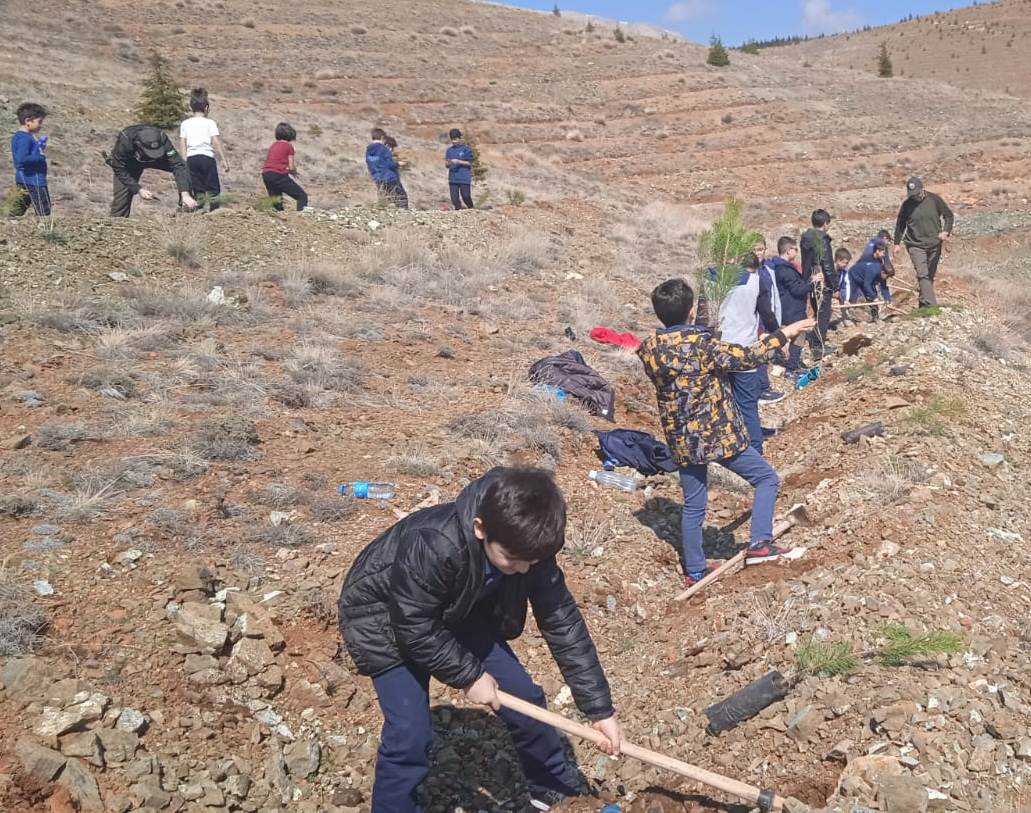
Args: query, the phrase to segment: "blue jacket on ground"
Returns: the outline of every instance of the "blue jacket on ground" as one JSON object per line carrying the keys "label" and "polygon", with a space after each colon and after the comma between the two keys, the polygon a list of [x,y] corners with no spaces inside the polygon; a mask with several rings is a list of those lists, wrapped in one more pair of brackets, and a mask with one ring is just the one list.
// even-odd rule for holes
{"label": "blue jacket on ground", "polygon": [[[468,185],[472,183],[472,170],[471,166],[453,166],[448,166],[448,179],[450,184],[457,184]],[[450,160],[454,159],[472,162],[473,158],[472,150],[468,145],[463,143],[449,147],[446,152],[445,159]]]}
{"label": "blue jacket on ground", "polygon": [[47,159],[40,149],[39,143],[32,134],[23,130],[18,130],[13,135],[11,141],[11,152],[15,170],[15,177],[16,183],[26,186],[39,187],[47,185]]}
{"label": "blue jacket on ground", "polygon": [[808,280],[790,263],[778,255],[769,261],[769,265],[772,269],[780,297],[781,311],[781,323],[787,325],[805,319],[810,295],[813,289],[813,283]]}
{"label": "blue jacket on ground", "polygon": [[885,302],[891,302],[891,295],[886,281],[883,277],[883,266],[879,260],[871,258],[865,261],[861,261],[852,266],[843,277],[841,291],[842,298],[850,302],[857,302],[860,296],[869,302],[879,298],[878,292]]}
{"label": "blue jacket on ground", "polygon": [[395,183],[399,181],[398,164],[391,150],[386,144],[379,142],[373,142],[368,145],[366,152],[366,163],[372,180],[377,183]]}

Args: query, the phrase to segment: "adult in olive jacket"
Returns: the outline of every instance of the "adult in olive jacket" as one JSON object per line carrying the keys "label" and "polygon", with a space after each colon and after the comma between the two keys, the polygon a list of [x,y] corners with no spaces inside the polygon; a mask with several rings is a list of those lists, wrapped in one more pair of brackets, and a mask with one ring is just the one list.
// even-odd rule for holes
{"label": "adult in olive jacket", "polygon": [[396,523],[359,554],[345,580],[338,604],[339,625],[347,648],[360,674],[372,676],[384,719],[372,799],[372,813],[415,813],[420,810],[417,791],[428,771],[428,751],[432,738],[428,691],[429,677],[465,693],[470,700],[499,710],[513,737],[532,795],[542,800],[578,794],[576,771],[566,763],[561,742],[552,728],[500,707],[495,692],[500,688],[544,707],[546,699],[505,642],[522,634],[529,606],[579,710],[609,739],[601,750],[618,753],[621,733],[613,708],[609,687],[584,621],[555,558],[565,539],[565,501],[550,475],[540,470],[496,468],[465,488],[454,502],[421,510]]}
{"label": "adult in olive jacket", "polygon": [[165,132],[154,125],[141,124],[128,127],[119,132],[107,162],[113,171],[113,194],[110,212],[112,217],[129,217],[133,196],[138,195],[146,201],[158,198],[155,193],[141,185],[140,181],[144,171],[150,169],[167,172],[173,175],[179,195],[180,206],[191,211],[197,208],[197,202],[192,196],[191,178],[186,164]]}
{"label": "adult in olive jacket", "polygon": [[941,257],[943,242],[951,237],[955,215],[940,196],[925,189],[921,178],[913,176],[907,182],[907,197],[900,207],[894,234],[895,254],[899,251],[900,243],[906,246],[915,270],[918,286],[919,307],[937,305],[934,282]]}

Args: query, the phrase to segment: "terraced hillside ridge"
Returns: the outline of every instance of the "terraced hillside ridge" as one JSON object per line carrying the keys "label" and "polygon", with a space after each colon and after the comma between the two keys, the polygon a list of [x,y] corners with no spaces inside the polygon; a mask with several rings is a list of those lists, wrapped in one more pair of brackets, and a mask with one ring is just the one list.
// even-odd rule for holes
{"label": "terraced hillside ridge", "polygon": [[[830,66],[876,73],[878,48],[882,42],[887,45],[896,77],[932,80],[993,95],[1026,98],[1031,92],[1031,59],[1020,46],[1031,32],[1031,5],[1025,0],[998,0],[955,10],[937,13],[866,31],[814,40],[785,49],[817,66]],[[908,99],[907,93],[898,100],[904,106]]]}
{"label": "terraced hillside ridge", "polygon": [[[334,602],[356,552],[404,513],[453,495],[498,463],[549,467],[569,499],[568,541],[559,559],[599,648],[630,740],[793,798],[792,810],[1023,810],[1031,777],[1027,481],[1028,313],[1027,113],[1009,99],[930,80],[881,79],[829,67],[824,88],[788,49],[738,56],[725,71],[704,67],[704,47],[633,33],[621,44],[606,27],[475,3],[308,3],[291,18],[259,4],[178,2],[142,9],[119,3],[5,6],[10,56],[0,64],[6,111],[29,96],[50,106],[55,219],[0,222],[0,810],[367,811],[381,719],[371,685],[342,658]],[[783,478],[781,508],[804,502],[816,522],[785,537],[803,556],[731,576],[679,606],[679,490],[673,478],[653,477],[632,495],[595,488],[586,473],[599,465],[592,431],[612,425],[530,387],[526,371],[537,358],[574,347],[615,385],[617,425],[658,433],[654,394],[635,357],[586,338],[596,324],[643,333],[654,328],[647,292],[670,274],[697,275],[696,239],[731,193],[745,199],[745,219],[769,239],[800,232],[816,204],[832,209],[834,242],[856,248],[893,219],[904,177],[916,170],[956,208],[958,228],[938,281],[942,310],[913,314],[909,262],[900,259],[895,312],[882,322],[842,326],[833,343],[864,334],[856,355],[833,354],[818,381],[763,412],[779,430],[767,452]],[[124,221],[105,218],[110,178],[98,155],[126,119],[149,48],[165,51],[184,85],[206,84],[231,152],[233,202],[213,215],[176,216],[168,191]],[[435,683],[433,768],[424,790],[427,811],[523,811],[528,798],[511,744],[498,720]],[[561,809],[594,812],[608,799],[633,812],[735,809],[735,801],[653,769],[570,745],[596,796]],[[277,214],[257,208],[257,172],[274,123],[285,118],[298,125],[298,160],[317,211]],[[487,164],[491,209],[445,212],[441,134],[454,123],[476,135]],[[413,165],[406,178],[416,209],[402,213],[377,204],[360,158],[372,124],[396,133]],[[719,738],[707,735],[704,708],[775,668],[792,680],[789,697]],[[705,543],[714,560],[731,556],[747,538],[748,489],[714,473]],[[561,677],[534,626],[514,645],[558,712],[576,717]],[[389,479],[398,492],[387,504],[341,498],[337,483]],[[885,88],[920,89],[916,116],[884,103]],[[875,421],[884,434],[850,444],[841,433]]]}

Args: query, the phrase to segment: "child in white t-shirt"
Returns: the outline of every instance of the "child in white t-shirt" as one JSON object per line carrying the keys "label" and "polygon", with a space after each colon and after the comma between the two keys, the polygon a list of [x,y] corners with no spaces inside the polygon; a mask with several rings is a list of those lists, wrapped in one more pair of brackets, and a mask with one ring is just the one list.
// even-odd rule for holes
{"label": "child in white t-shirt", "polygon": [[211,211],[219,207],[215,199],[221,192],[216,153],[221,162],[223,171],[229,173],[229,168],[217,124],[207,116],[209,105],[207,91],[203,87],[192,90],[190,102],[191,116],[183,120],[180,126],[180,153],[185,159],[190,172],[193,194],[201,206],[207,201]]}

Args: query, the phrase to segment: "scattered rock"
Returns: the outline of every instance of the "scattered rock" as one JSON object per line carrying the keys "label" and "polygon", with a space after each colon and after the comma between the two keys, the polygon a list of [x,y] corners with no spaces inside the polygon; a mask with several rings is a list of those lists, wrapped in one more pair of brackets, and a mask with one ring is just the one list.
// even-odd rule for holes
{"label": "scattered rock", "polygon": [[97,781],[84,763],[77,759],[72,758],[67,760],[66,764],[57,781],[59,785],[65,788],[76,803],[80,811],[100,811],[104,810]]}
{"label": "scattered rock", "polygon": [[261,638],[248,638],[244,637],[233,648],[232,655],[227,665],[227,669],[242,668],[248,676],[253,676],[262,672],[274,663],[274,656],[268,644]]}
{"label": "scattered rock", "polygon": [[883,437],[884,433],[884,428],[882,422],[873,422],[845,432],[841,434],[842,439],[848,444],[858,443],[861,438],[868,437]]}
{"label": "scattered rock", "polygon": [[67,736],[61,739],[60,747],[62,752],[65,756],[82,758],[94,766],[103,768],[105,764],[100,741],[97,734],[91,730]]}
{"label": "scattered rock", "polygon": [[144,714],[135,709],[127,708],[122,710],[118,718],[116,725],[117,730],[124,732],[135,734],[141,733],[147,727],[147,719]]}
{"label": "scattered rock", "polygon": [[304,740],[299,740],[286,746],[283,753],[286,768],[290,776],[299,779],[303,779],[317,772],[320,764],[321,754],[321,749],[317,740],[312,738]]}
{"label": "scattered rock", "polygon": [[65,766],[66,759],[61,753],[42,746],[30,739],[23,737],[18,740],[14,749],[26,773],[41,782],[48,783],[52,781]]}
{"label": "scattered rock", "polygon": [[220,621],[220,611],[211,605],[196,603],[185,603],[179,609],[175,618],[176,627],[181,637],[198,648],[203,654],[214,655],[222,653],[229,636],[229,628]]}
{"label": "scattered rock", "polygon": [[977,455],[978,462],[983,466],[990,469],[997,468],[1006,462],[1004,457],[1001,453],[988,452],[984,452]]}
{"label": "scattered rock", "polygon": [[41,716],[33,730],[37,734],[41,736],[57,736],[83,728],[85,724],[99,720],[102,716],[109,700],[105,695],[98,693],[87,694],[83,691],[81,700],[63,709],[48,706],[43,709]]}
{"label": "scattered rock", "polygon": [[922,783],[913,776],[889,776],[880,780],[878,790],[878,800],[884,813],[926,813],[928,805],[928,794]]}
{"label": "scattered rock", "polygon": [[116,729],[98,729],[97,734],[102,747],[104,758],[107,763],[126,763],[131,761],[135,756],[136,751],[139,746],[139,739],[136,734],[120,730]]}
{"label": "scattered rock", "polygon": [[897,377],[909,374],[913,369],[912,365],[902,364],[904,365],[896,365],[890,368],[888,374]]}
{"label": "scattered rock", "polygon": [[858,354],[861,349],[872,346],[873,342],[871,337],[861,334],[857,334],[846,340],[841,346],[842,353],[847,356],[854,356]]}
{"label": "scattered rock", "polygon": [[5,438],[0,444],[0,449],[13,451],[23,449],[30,445],[32,438],[31,434],[18,434]]}

